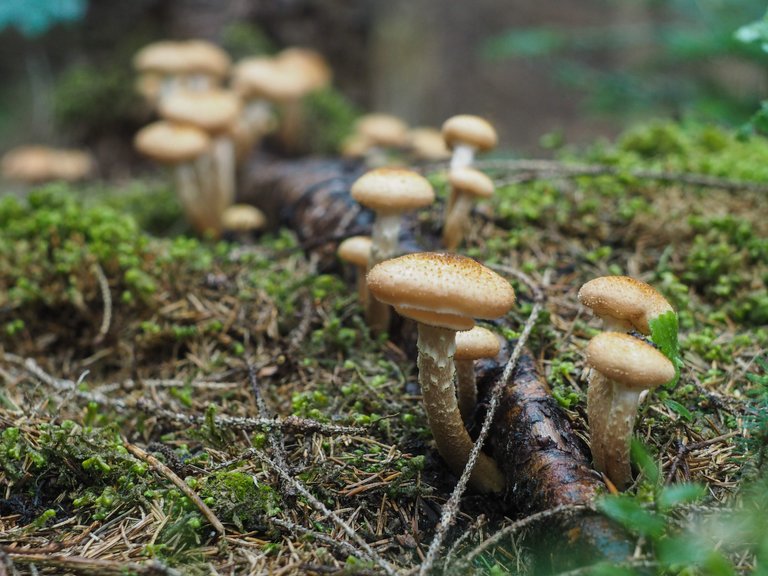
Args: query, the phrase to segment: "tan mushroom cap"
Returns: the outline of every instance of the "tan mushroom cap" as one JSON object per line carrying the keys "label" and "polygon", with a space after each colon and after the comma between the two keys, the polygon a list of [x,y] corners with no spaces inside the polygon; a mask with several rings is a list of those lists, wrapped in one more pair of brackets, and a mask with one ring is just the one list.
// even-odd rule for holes
{"label": "tan mushroom cap", "polygon": [[483,358],[493,358],[497,356],[500,350],[501,345],[499,339],[496,334],[485,328],[476,326],[469,331],[460,331],[456,333],[456,349],[454,357],[455,360],[475,360]]}
{"label": "tan mushroom cap", "polygon": [[134,146],[141,153],[159,162],[173,164],[191,161],[207,151],[210,145],[210,138],[205,132],[192,126],[182,125],[164,121],[157,121],[141,129],[134,138]]}
{"label": "tan mushroom cap", "polygon": [[227,53],[220,47],[206,40],[190,40],[181,44],[184,58],[184,70],[189,73],[201,73],[210,75],[221,78],[227,75],[231,66],[231,59]]}
{"label": "tan mushroom cap", "polygon": [[247,204],[233,204],[225,209],[222,215],[222,227],[227,231],[244,233],[262,229],[266,224],[266,217],[263,212],[254,206]]}
{"label": "tan mushroom cap", "polygon": [[487,175],[480,171],[470,167],[464,167],[456,169],[450,171],[449,180],[452,187],[459,192],[483,198],[487,198],[493,195],[495,189],[493,181]]}
{"label": "tan mushroom cap", "polygon": [[339,244],[337,251],[339,258],[356,266],[361,267],[367,266],[369,258],[372,242],[370,236],[353,236],[346,239]]}
{"label": "tan mushroom cap", "polygon": [[233,70],[233,88],[236,93],[246,98],[255,98],[260,97],[269,92],[269,87],[274,78],[280,74],[279,68],[274,59],[270,57],[259,56],[257,57],[251,57],[238,61]]}
{"label": "tan mushroom cap", "polygon": [[318,52],[309,48],[297,47],[290,47],[281,51],[276,57],[276,62],[284,69],[294,72],[304,80],[307,91],[317,90],[326,87],[331,83],[332,73],[330,66],[324,56]]}
{"label": "tan mushroom cap", "polygon": [[3,156],[1,164],[2,174],[6,179],[29,183],[36,183],[54,180],[75,181],[84,178],[93,170],[93,159],[87,152],[73,149],[57,149],[44,146],[31,145],[18,147],[9,151]]}
{"label": "tan mushroom cap", "polygon": [[471,146],[481,151],[485,151],[493,148],[497,145],[498,139],[496,131],[488,121],[480,117],[472,115],[456,115],[446,120],[442,127],[442,135],[448,147],[453,148],[459,144],[463,144]]}
{"label": "tan mushroom cap", "polygon": [[593,338],[586,347],[586,363],[607,378],[631,389],[639,391],[650,388],[655,388],[675,378],[675,370],[671,361],[661,352],[649,344],[628,334],[615,332],[602,332]]}
{"label": "tan mushroom cap", "polygon": [[400,119],[392,115],[381,113],[372,113],[361,116],[355,123],[355,132],[360,135],[372,144],[385,147],[400,147],[406,145],[408,137],[408,125]]}
{"label": "tan mushroom cap", "polygon": [[445,160],[451,156],[451,152],[446,145],[441,132],[435,128],[425,127],[417,127],[409,131],[408,136],[409,145],[412,150],[415,157],[422,160],[433,161]]}
{"label": "tan mushroom cap", "polygon": [[409,254],[379,263],[370,270],[367,277],[369,289],[379,301],[392,305],[400,314],[431,325],[457,330],[470,330],[474,325],[474,318],[493,319],[502,316],[508,312],[515,300],[514,290],[506,280],[491,270],[471,259],[460,255],[424,252]]}
{"label": "tan mushroom cap", "polygon": [[160,115],[165,119],[180,123],[188,124],[210,132],[222,131],[230,128],[239,115],[241,107],[240,101],[233,92],[221,90],[212,90],[203,92],[179,91],[160,102],[159,109]]}
{"label": "tan mushroom cap", "polygon": [[595,315],[622,323],[628,328],[633,328],[645,335],[650,334],[649,321],[662,314],[674,310],[669,302],[655,289],[646,283],[627,276],[604,276],[592,280],[584,284],[579,291],[578,298],[582,304],[592,309]]}
{"label": "tan mushroom cap", "polygon": [[133,66],[139,73],[148,73],[153,72],[163,74],[173,74],[182,73],[185,69],[185,51],[181,42],[165,40],[151,43],[145,46],[136,53],[133,58]]}
{"label": "tan mushroom cap", "polygon": [[417,209],[432,204],[435,198],[434,190],[426,178],[413,171],[397,168],[379,168],[368,172],[356,180],[351,189],[351,196],[361,204],[379,213],[386,214],[393,214]]}

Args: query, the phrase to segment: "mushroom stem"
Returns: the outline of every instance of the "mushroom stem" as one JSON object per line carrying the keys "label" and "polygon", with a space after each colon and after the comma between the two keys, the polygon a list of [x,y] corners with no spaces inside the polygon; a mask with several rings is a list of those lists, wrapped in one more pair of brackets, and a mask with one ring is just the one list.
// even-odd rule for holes
{"label": "mushroom stem", "polygon": [[[455,330],[431,326],[419,322],[418,327],[418,356],[419,380],[426,414],[439,453],[454,473],[460,475],[466,466],[473,443],[463,423],[454,392],[453,381],[455,371],[453,357],[455,350]],[[504,488],[504,477],[494,460],[481,452],[469,480],[471,486],[481,492],[501,492]]]}
{"label": "mushroom stem", "polygon": [[456,249],[463,239],[464,234],[464,230],[467,224],[472,205],[472,199],[465,193],[457,192],[453,203],[450,209],[447,213],[445,223],[443,229],[443,242],[446,248],[452,251]]}
{"label": "mushroom stem", "polygon": [[457,379],[457,396],[458,404],[463,421],[466,422],[470,421],[475,409],[477,398],[476,378],[474,368],[474,360],[455,360],[455,364]]}
{"label": "mushroom stem", "polygon": [[174,175],[176,183],[176,192],[179,198],[183,210],[188,221],[194,230],[201,233],[204,232],[206,226],[205,217],[201,212],[200,189],[198,178],[196,176],[194,163],[182,163],[174,166]]}
{"label": "mushroom stem", "polygon": [[358,266],[356,269],[356,285],[359,301],[363,307],[367,307],[368,301],[370,297],[367,285],[366,276],[367,271],[365,267]]}
{"label": "mushroom stem", "polygon": [[592,370],[588,392],[587,410],[590,427],[591,448],[595,469],[605,474],[618,489],[623,489],[631,482],[630,451],[630,443],[638,409],[639,394],[607,378],[595,370]]}
{"label": "mushroom stem", "polygon": [[476,147],[466,144],[456,143],[453,149],[453,154],[451,158],[450,167],[451,171],[461,168],[469,167],[473,163],[476,150]]}
{"label": "mushroom stem", "polygon": [[371,268],[380,262],[394,257],[398,249],[401,215],[397,213],[392,214],[378,213],[372,227],[372,240],[371,251],[369,261],[369,268]]}
{"label": "mushroom stem", "polygon": [[213,153],[216,176],[215,198],[213,198],[210,208],[214,210],[216,219],[218,222],[218,231],[221,232],[221,217],[226,208],[230,206],[234,203],[235,195],[235,154],[234,143],[230,137],[223,135],[219,135],[213,139]]}

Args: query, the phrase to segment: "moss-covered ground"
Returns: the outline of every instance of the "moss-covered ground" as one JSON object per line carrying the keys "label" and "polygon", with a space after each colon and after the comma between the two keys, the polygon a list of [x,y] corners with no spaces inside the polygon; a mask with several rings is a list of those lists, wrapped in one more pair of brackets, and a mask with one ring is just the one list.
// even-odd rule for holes
{"label": "moss-covered ground", "polygon": [[[171,191],[147,181],[126,186],[78,188],[54,185],[0,201],[0,573],[89,573],[280,574],[379,573],[357,541],[319,507],[329,509],[385,561],[404,571],[420,564],[455,480],[435,455],[419,400],[413,362],[395,345],[368,335],[349,277],[320,273],[288,229],[246,244],[218,243],[186,237]],[[530,288],[511,272],[527,274],[546,293],[546,306],[528,342],[555,397],[586,440],[584,350],[599,324],[577,304],[576,293],[583,281],[605,274],[630,274],[656,286],[678,309],[684,366],[678,385],[654,391],[643,405],[637,428],[639,480],[626,497],[608,501],[604,509],[638,536],[637,556],[622,568],[605,568],[603,573],[736,574],[768,564],[768,541],[757,513],[768,491],[761,472],[768,429],[768,143],[757,138],[742,143],[723,129],[657,123],[581,151],[559,150],[561,161],[544,170],[521,170],[515,160],[498,156],[484,165],[500,185],[493,200],[478,208],[463,252],[507,274],[520,296],[510,324],[521,327],[532,307]],[[468,493],[448,542],[465,533],[451,557],[458,558],[517,517],[486,498]],[[526,573],[526,542],[506,540],[472,561],[481,574]],[[712,187],[693,184],[682,173],[720,179]],[[566,170],[570,162],[601,167],[591,174]],[[436,168],[433,179],[442,195],[445,181]],[[440,211],[425,214],[429,226]]]}

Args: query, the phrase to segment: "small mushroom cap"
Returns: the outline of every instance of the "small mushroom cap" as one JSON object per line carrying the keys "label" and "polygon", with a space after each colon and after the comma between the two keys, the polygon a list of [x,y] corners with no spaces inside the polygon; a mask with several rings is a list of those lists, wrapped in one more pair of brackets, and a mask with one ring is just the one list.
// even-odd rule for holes
{"label": "small mushroom cap", "polygon": [[604,276],[592,280],[584,284],[579,291],[578,298],[582,304],[592,309],[595,314],[601,318],[613,320],[624,324],[628,329],[633,328],[645,335],[650,334],[649,321],[666,312],[673,311],[672,306],[659,292],[647,283],[625,276]]}
{"label": "small mushroom cap", "polygon": [[449,181],[452,187],[459,192],[482,198],[487,198],[492,196],[495,188],[493,182],[487,175],[480,171],[470,167],[465,167],[457,169],[451,170],[449,177]]}
{"label": "small mushroom cap", "polygon": [[610,380],[637,391],[657,387],[675,378],[675,369],[671,361],[661,352],[649,344],[628,334],[615,332],[603,332],[594,337],[586,347],[586,360],[587,364]]}
{"label": "small mushroom cap", "polygon": [[386,147],[399,147],[403,146],[407,143],[408,133],[408,125],[400,119],[392,115],[381,113],[372,113],[364,115],[358,119],[355,125],[355,129],[356,133],[362,136],[372,145],[376,145]]}
{"label": "small mushroom cap", "polygon": [[261,97],[268,92],[270,83],[274,77],[280,74],[279,68],[276,62],[273,58],[261,56],[244,58],[237,62],[233,71],[233,88],[237,93],[246,98],[256,98]]}
{"label": "small mushroom cap", "polygon": [[184,56],[184,68],[186,73],[198,73],[207,74],[218,78],[222,78],[227,75],[231,66],[231,59],[227,53],[220,47],[206,40],[190,40],[182,44],[182,49]]}
{"label": "small mushroom cap", "polygon": [[438,161],[450,158],[451,154],[440,131],[436,128],[424,127],[418,127],[409,131],[408,136],[409,145],[417,159],[431,161]]}
{"label": "small mushroom cap", "polygon": [[358,267],[366,267],[368,263],[371,247],[371,238],[367,236],[353,236],[346,239],[339,244],[337,251],[338,257]]}
{"label": "small mushroom cap", "polygon": [[173,74],[182,73],[185,68],[185,51],[182,43],[174,41],[164,40],[146,45],[135,54],[133,58],[133,65],[136,70],[141,73],[148,73],[153,72],[163,74]]}
{"label": "small mushroom cap", "polygon": [[266,224],[266,217],[262,211],[252,205],[246,204],[233,204],[225,209],[222,215],[222,226],[224,230],[241,233],[246,233],[262,229]]}
{"label": "small mushroom cap", "polygon": [[134,138],[134,146],[141,153],[159,162],[173,164],[191,161],[207,151],[210,145],[210,138],[205,132],[192,126],[180,125],[165,121],[157,121],[141,129]]}
{"label": "small mushroom cap", "polygon": [[491,270],[471,259],[460,255],[424,252],[409,254],[379,263],[368,272],[367,280],[369,289],[379,301],[392,305],[402,315],[430,325],[457,330],[470,330],[474,325],[474,318],[493,319],[506,314],[515,302],[515,292],[506,280]]}
{"label": "small mushroom cap", "polygon": [[6,179],[29,183],[36,183],[54,180],[75,181],[86,177],[91,171],[93,167],[93,158],[86,152],[73,149],[59,149],[33,145],[31,146],[22,146],[11,150],[4,155],[1,162],[2,174]]}
{"label": "small mushroom cap", "polygon": [[240,112],[241,102],[233,92],[221,90],[211,90],[203,92],[180,91],[174,93],[160,102],[159,109],[160,115],[167,120],[194,126],[210,132],[216,132],[226,130],[234,123]]}
{"label": "small mushroom cap", "polygon": [[413,171],[396,168],[379,168],[368,172],[355,181],[351,189],[351,196],[361,204],[377,212],[385,214],[393,214],[417,209],[432,204],[435,198],[434,191],[427,179]]}
{"label": "small mushroom cap", "polygon": [[281,51],[275,58],[277,63],[284,69],[293,72],[304,80],[306,87],[306,91],[313,91],[326,87],[331,83],[332,75],[331,69],[327,61],[323,55],[316,51],[308,48],[298,47],[290,47]]}
{"label": "small mushroom cap", "polygon": [[483,358],[493,358],[497,356],[500,350],[501,345],[499,339],[496,334],[485,328],[476,326],[469,331],[460,331],[456,333],[456,349],[454,357],[455,360],[475,360]]}
{"label": "small mushroom cap", "polygon": [[488,121],[480,117],[472,115],[456,115],[445,121],[442,127],[442,135],[448,147],[452,149],[457,145],[462,144],[471,146],[481,151],[485,151],[493,148],[497,145],[498,139],[496,131]]}

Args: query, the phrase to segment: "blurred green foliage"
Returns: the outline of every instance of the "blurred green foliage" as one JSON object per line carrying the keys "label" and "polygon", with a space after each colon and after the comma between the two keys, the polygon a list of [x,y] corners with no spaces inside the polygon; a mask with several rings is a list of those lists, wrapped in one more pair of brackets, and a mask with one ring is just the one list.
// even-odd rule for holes
{"label": "blurred green foliage", "polygon": [[762,0],[643,0],[632,3],[632,8],[620,7],[621,2],[606,2],[606,10],[630,9],[643,20],[637,24],[627,23],[580,28],[551,26],[515,28],[488,40],[484,49],[485,56],[492,59],[525,58],[547,67],[556,81],[584,94],[587,109],[594,113],[620,115],[624,117],[672,116],[740,123],[747,119],[757,105],[758,95],[745,86],[734,86],[731,75],[723,72],[745,64],[761,62],[762,54],[758,46],[743,42],[734,32],[740,28],[742,36],[754,36],[768,26],[763,21],[745,29],[740,27],[758,17],[766,8]]}
{"label": "blurred green foliage", "polygon": [[237,22],[227,26],[222,32],[221,37],[221,46],[227,51],[234,61],[247,57],[270,54],[275,51],[275,47],[273,43],[260,28],[249,23],[241,22]]}
{"label": "blurred green foliage", "polygon": [[306,146],[312,153],[332,155],[337,153],[344,138],[352,132],[354,123],[360,112],[339,91],[332,88],[326,88],[312,93],[305,98],[305,131]]}
{"label": "blurred green foliage", "polygon": [[85,14],[87,7],[87,0],[1,0],[0,5],[0,31],[7,27],[15,27],[24,35],[28,37],[35,37],[45,33],[51,27],[60,22],[72,22],[81,19]]}

